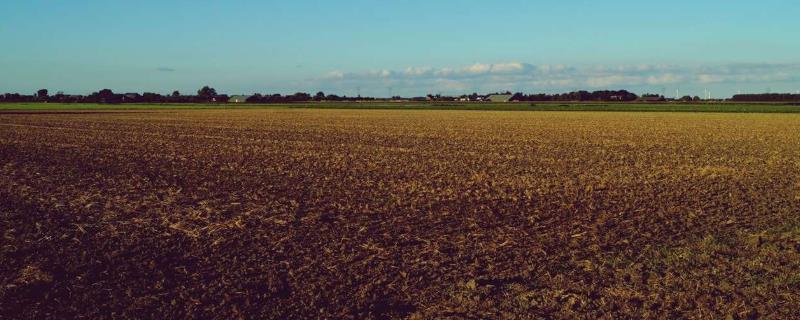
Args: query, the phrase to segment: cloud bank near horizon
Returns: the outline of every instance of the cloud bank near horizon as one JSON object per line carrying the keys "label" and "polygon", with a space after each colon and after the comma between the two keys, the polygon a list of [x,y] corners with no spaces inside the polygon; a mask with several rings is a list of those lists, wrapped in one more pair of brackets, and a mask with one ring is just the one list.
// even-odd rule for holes
{"label": "cloud bank near horizon", "polygon": [[677,88],[700,88],[708,86],[731,85],[739,84],[745,87],[773,83],[791,83],[800,81],[800,64],[737,63],[706,66],[688,66],[665,64],[595,65],[572,66],[560,64],[551,65],[547,64],[540,65],[518,62],[491,64],[478,63],[460,67],[409,67],[402,70],[392,70],[388,69],[353,72],[334,71],[310,80],[315,86],[336,91],[346,91],[353,88],[359,88],[365,92],[385,92],[394,90],[398,93],[411,92],[456,94],[473,92],[488,92],[492,91],[551,92],[569,91],[579,89],[592,90],[615,89],[647,90],[659,93],[669,87],[672,93]]}

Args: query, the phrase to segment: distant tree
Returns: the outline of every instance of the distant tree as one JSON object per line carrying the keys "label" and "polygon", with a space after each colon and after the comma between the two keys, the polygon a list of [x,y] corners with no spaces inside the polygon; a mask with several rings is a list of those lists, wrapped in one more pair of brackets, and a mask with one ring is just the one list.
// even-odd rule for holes
{"label": "distant tree", "polygon": [[46,89],[41,89],[37,91],[37,98],[41,99],[45,99],[48,98],[48,90]]}
{"label": "distant tree", "polygon": [[326,100],[325,99],[326,95],[321,91],[320,91],[316,93],[313,100],[318,101]]}
{"label": "distant tree", "polygon": [[176,90],[172,92],[172,97],[178,97],[180,96],[180,92],[177,90]]}
{"label": "distant tree", "polygon": [[111,103],[120,103],[122,99],[122,95],[114,94],[112,90],[108,89],[103,89],[98,92],[92,95],[88,101],[88,102]]}
{"label": "distant tree", "polygon": [[59,102],[63,102],[65,98],[65,95],[63,91],[59,91],[52,97],[52,101]]}
{"label": "distant tree", "polygon": [[112,90],[108,89],[101,89],[103,90],[98,91],[96,96],[99,100],[99,102],[105,102],[109,100],[113,99],[114,94]]}
{"label": "distant tree", "polygon": [[204,86],[204,87],[199,90],[198,89],[197,95],[201,100],[210,101],[214,99],[217,95],[217,93],[215,89],[208,86]]}
{"label": "distant tree", "polygon": [[286,99],[279,94],[274,94],[270,95],[264,96],[262,102],[267,103],[279,103],[286,102]]}
{"label": "distant tree", "polygon": [[216,95],[214,100],[217,102],[223,103],[227,103],[228,102],[230,98],[228,95],[224,94],[219,94],[221,95]]}
{"label": "distant tree", "polygon": [[297,102],[308,101],[312,100],[312,96],[310,94],[302,92],[298,92],[294,94],[286,97],[287,102]]}
{"label": "distant tree", "polygon": [[141,97],[142,101],[142,102],[151,103],[163,103],[164,101],[163,97],[160,94],[148,92],[144,92]]}
{"label": "distant tree", "polygon": [[259,93],[256,93],[251,96],[247,98],[245,102],[250,103],[260,103],[265,100],[264,99],[263,95]]}
{"label": "distant tree", "polygon": [[800,94],[782,93],[763,93],[759,94],[740,94],[734,95],[731,99],[732,101],[747,102],[795,102],[800,101]]}

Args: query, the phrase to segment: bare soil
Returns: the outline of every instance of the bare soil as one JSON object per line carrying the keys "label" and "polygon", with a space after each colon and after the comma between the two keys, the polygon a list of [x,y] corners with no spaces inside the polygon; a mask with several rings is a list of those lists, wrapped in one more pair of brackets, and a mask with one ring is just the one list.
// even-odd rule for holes
{"label": "bare soil", "polygon": [[738,114],[353,110],[189,110],[71,113],[0,113],[0,318],[195,318],[199,319],[266,318],[418,319],[553,318],[799,318],[800,311],[800,115]]}

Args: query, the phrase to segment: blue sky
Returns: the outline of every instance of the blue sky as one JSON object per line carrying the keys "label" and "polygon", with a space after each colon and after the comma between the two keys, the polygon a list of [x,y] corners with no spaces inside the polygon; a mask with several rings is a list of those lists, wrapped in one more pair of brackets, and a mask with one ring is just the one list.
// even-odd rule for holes
{"label": "blue sky", "polygon": [[449,94],[496,91],[552,92],[627,88],[639,92],[701,95],[706,88],[719,98],[740,92],[795,92],[800,89],[800,6],[794,1],[770,0],[756,1],[475,1],[471,0],[385,1],[344,0],[332,1],[173,1],[3,0],[0,5],[0,92],[33,93],[37,88],[86,94],[107,87],[115,91],[192,92],[206,83],[225,93],[291,93],[299,91],[355,95],[359,89],[365,95],[385,96],[389,94],[420,95],[439,92]]}

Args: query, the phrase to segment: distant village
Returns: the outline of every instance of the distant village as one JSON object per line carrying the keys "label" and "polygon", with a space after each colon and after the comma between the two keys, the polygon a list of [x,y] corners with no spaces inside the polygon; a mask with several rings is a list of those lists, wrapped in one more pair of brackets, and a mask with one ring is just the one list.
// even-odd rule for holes
{"label": "distant village", "polygon": [[368,102],[372,101],[393,102],[474,102],[495,103],[518,102],[638,102],[651,103],[674,102],[721,102],[725,101],[740,102],[800,102],[800,94],[778,93],[754,94],[738,94],[728,99],[702,98],[698,96],[668,97],[657,94],[646,94],[640,95],[624,90],[579,91],[557,94],[531,94],[504,92],[485,94],[476,93],[452,96],[438,94],[416,97],[405,97],[395,96],[387,98],[355,96],[355,97],[342,96],[320,92],[313,95],[301,92],[288,95],[272,94],[231,95],[218,93],[213,87],[205,86],[193,94],[188,95],[175,91],[167,95],[149,92],[141,93],[116,93],[109,89],[100,90],[89,95],[77,95],[60,92],[51,95],[47,89],[42,89],[31,95],[25,95],[17,93],[7,93],[0,95],[0,103],[90,103],[111,104],[134,103],[163,103],[167,104],[178,103],[255,103],[260,104],[310,102]]}

